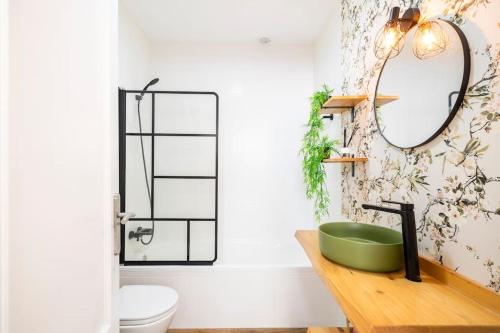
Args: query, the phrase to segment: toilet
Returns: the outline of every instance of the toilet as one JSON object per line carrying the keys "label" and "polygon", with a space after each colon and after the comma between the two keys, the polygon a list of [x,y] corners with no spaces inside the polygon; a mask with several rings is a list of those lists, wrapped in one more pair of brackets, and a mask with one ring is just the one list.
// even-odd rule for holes
{"label": "toilet", "polygon": [[174,289],[165,286],[147,285],[126,285],[121,287],[119,292],[120,300],[119,316],[120,318],[120,333],[165,333],[169,327],[177,309],[178,295]]}

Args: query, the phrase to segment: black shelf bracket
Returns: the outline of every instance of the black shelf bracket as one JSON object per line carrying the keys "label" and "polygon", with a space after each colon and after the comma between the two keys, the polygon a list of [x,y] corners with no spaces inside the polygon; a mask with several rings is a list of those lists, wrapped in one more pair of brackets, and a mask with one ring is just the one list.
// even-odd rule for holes
{"label": "black shelf bracket", "polygon": [[[350,109],[351,115],[351,123],[354,122],[356,112],[355,111],[355,106],[347,108],[348,107],[322,107],[322,109]],[[322,119],[328,119],[333,120],[333,112],[332,114],[324,115],[323,114]]]}
{"label": "black shelf bracket", "polygon": [[[356,106],[349,107],[333,106],[323,106],[322,109],[350,109],[351,117],[351,123],[353,123],[355,119],[356,113]],[[355,177],[355,162],[351,162],[351,171],[352,177]],[[333,113],[330,114],[322,116],[322,119],[328,119],[333,120]],[[346,136],[346,128],[344,128],[344,137],[343,148],[347,147]]]}
{"label": "black shelf bracket", "polygon": [[[351,123],[353,123],[355,119],[356,112],[355,111],[355,106],[353,106],[350,108],[351,118]],[[345,127],[344,128],[344,138],[343,147],[347,147],[348,144],[350,144],[350,139],[348,143],[347,140],[346,133],[347,131]],[[351,173],[352,177],[355,177],[355,162],[351,162]],[[353,157],[352,153],[351,156],[352,157]]]}

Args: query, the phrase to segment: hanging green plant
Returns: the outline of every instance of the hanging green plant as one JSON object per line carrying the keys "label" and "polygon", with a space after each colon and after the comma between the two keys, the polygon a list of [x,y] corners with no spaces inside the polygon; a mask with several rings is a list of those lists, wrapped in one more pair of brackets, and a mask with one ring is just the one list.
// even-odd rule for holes
{"label": "hanging green plant", "polygon": [[322,160],[329,157],[332,151],[338,153],[337,147],[340,143],[339,141],[330,139],[324,132],[324,126],[320,112],[322,106],[328,99],[333,91],[327,86],[323,84],[323,89],[314,93],[310,99],[311,109],[307,125],[308,129],[304,135],[302,142],[301,154],[303,155],[302,165],[306,192],[306,198],[314,200],[314,213],[315,219],[318,223],[322,216],[328,215],[328,209],[330,201],[329,194],[326,185],[326,174]]}

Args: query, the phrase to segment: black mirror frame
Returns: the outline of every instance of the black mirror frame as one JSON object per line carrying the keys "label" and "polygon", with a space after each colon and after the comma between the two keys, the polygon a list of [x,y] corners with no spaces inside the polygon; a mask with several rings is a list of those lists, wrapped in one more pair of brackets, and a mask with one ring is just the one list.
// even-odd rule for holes
{"label": "black mirror frame", "polygon": [[456,115],[462,105],[468,86],[470,76],[471,64],[470,48],[466,37],[462,30],[454,23],[448,20],[440,19],[439,20],[448,24],[455,30],[461,42],[464,56],[464,68],[461,87],[454,105],[446,120],[438,130],[430,137],[417,145],[409,147],[401,147],[394,144],[389,140],[386,137],[381,130],[376,113],[377,108],[376,103],[376,98],[381,76],[386,64],[389,59],[386,59],[383,64],[379,73],[375,90],[373,101],[373,112],[374,112],[378,130],[385,141],[394,147],[401,149],[413,149],[428,144],[440,135],[449,125]]}

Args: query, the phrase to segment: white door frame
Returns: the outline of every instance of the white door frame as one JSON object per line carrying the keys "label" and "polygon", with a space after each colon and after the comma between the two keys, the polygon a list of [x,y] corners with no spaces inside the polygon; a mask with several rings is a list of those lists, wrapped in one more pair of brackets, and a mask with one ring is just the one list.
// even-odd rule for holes
{"label": "white door frame", "polygon": [[8,96],[8,4],[8,0],[0,0],[0,332],[8,332],[7,314],[8,304],[7,269],[8,264],[7,260],[8,240],[8,227],[7,223],[8,217],[8,199],[7,154],[7,118]]}
{"label": "white door frame", "polygon": [[[111,29],[110,34],[110,59],[112,63],[110,76],[110,82],[112,82],[110,89],[110,103],[109,136],[109,169],[111,182],[109,203],[111,212],[114,212],[113,193],[119,193],[119,171],[118,120],[118,79],[119,75],[118,56],[118,28],[119,24],[118,17],[119,13],[118,4],[118,0],[110,0],[110,25]],[[108,266],[110,267],[109,278],[109,287],[110,293],[108,293],[110,304],[106,307],[110,311],[108,315],[110,322],[106,333],[119,333],[119,255],[114,255],[115,246],[114,242],[115,238],[114,224],[115,216],[111,216],[111,223],[108,229],[109,248],[105,252],[109,261]]]}
{"label": "white door frame", "polygon": [[[113,233],[112,194],[118,191],[118,142],[117,99],[118,73],[117,53],[118,35],[118,11],[117,0],[101,0],[106,2],[102,8],[106,10],[107,17],[100,17],[100,25],[108,30],[101,33],[108,41],[105,55],[104,68],[110,68],[109,72],[96,81],[96,85],[101,85],[108,97],[99,101],[106,102],[109,106],[100,120],[104,122],[107,129],[102,142],[102,152],[107,175],[104,179],[103,190],[109,194],[106,209],[109,213],[109,217],[100,231],[105,238],[104,245],[101,241],[102,260],[100,264],[106,265],[102,277],[104,286],[102,294],[103,309],[98,311],[102,314],[97,333],[118,333],[119,328],[118,309],[119,262],[118,257],[113,255]],[[9,198],[9,187],[13,173],[9,174],[9,169],[12,162],[10,158],[14,148],[9,151],[8,139],[10,135],[8,125],[9,121],[16,118],[9,113],[8,106],[13,107],[12,103],[8,103],[8,96],[14,91],[8,87],[14,82],[12,75],[13,71],[9,74],[12,63],[8,61],[9,56],[16,47],[8,40],[13,36],[11,28],[14,18],[9,17],[15,4],[12,0],[0,0],[0,332],[5,333],[11,332],[15,322],[14,318],[19,321],[20,315],[9,309],[9,270],[9,232],[15,232],[9,226],[9,218],[13,216],[14,209]],[[59,19],[65,12],[53,12],[54,19]],[[57,322],[58,318],[43,318],[52,324]],[[48,238],[41,237],[35,242],[48,242]],[[57,303],[57,295],[50,294],[53,303]],[[26,299],[16,301],[30,302],[28,294]],[[37,272],[33,272],[33,283],[36,283],[35,276]],[[42,189],[33,189],[42,195]],[[66,325],[71,325],[71,319],[67,319]],[[51,1],[49,6],[55,6],[55,1]],[[32,25],[28,29],[35,29],[37,25]],[[82,5],[87,0],[79,0]],[[73,200],[68,196],[67,201]],[[82,22],[81,29],[85,28]],[[105,86],[109,89],[106,93]],[[75,304],[79,303],[76,298]],[[76,328],[78,323],[74,322]],[[33,246],[37,244],[27,244]]]}
{"label": "white door frame", "polygon": [[109,129],[108,133],[107,148],[108,152],[107,157],[108,168],[110,182],[107,191],[109,193],[108,204],[108,210],[110,213],[110,218],[106,230],[106,237],[108,241],[103,251],[104,261],[109,270],[104,278],[106,279],[105,310],[105,317],[107,320],[100,329],[98,333],[119,333],[119,293],[119,255],[114,255],[114,236],[114,221],[115,223],[113,194],[119,192],[118,165],[118,61],[118,0],[107,0],[110,7],[109,28],[108,34],[109,40],[109,57],[111,70],[109,73],[109,105],[110,113],[108,114],[107,125]]}

